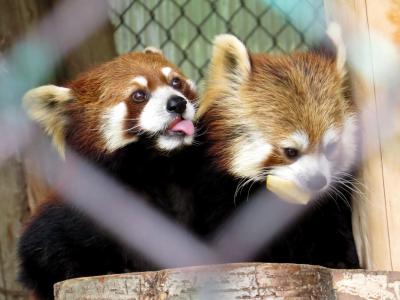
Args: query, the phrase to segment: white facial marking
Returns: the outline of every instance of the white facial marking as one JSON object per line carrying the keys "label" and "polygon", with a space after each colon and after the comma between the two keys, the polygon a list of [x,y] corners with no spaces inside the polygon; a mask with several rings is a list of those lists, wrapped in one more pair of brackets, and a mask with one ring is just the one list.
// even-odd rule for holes
{"label": "white facial marking", "polygon": [[162,74],[164,75],[167,80],[172,70],[170,67],[163,67],[161,70]]}
{"label": "white facial marking", "polygon": [[139,119],[139,123],[142,128],[147,131],[153,132],[157,132],[165,129],[169,121],[171,121],[172,116],[166,109],[167,102],[170,97],[179,93],[172,88],[168,86],[158,87],[152,94],[151,97],[143,109]]}
{"label": "white facial marking", "polygon": [[195,109],[193,105],[194,104],[191,104],[188,100],[186,107],[186,109],[182,116],[185,119],[189,120],[193,120],[195,116]]}
{"label": "white facial marking", "polygon": [[184,144],[187,145],[191,145],[193,141],[194,137],[192,136],[185,136],[184,139]]}
{"label": "white facial marking", "polygon": [[[321,142],[321,151],[315,153],[304,155],[302,156],[291,164],[284,166],[278,166],[273,169],[271,174],[276,175],[284,179],[290,180],[306,191],[310,191],[306,183],[312,181],[314,176],[319,175],[317,176],[323,175],[327,181],[327,185],[321,190],[323,191],[327,189],[333,180],[334,176],[340,176],[340,172],[344,172],[349,171],[352,165],[355,161],[356,151],[357,147],[356,142],[356,138],[357,122],[355,116],[350,116],[344,121],[343,131],[341,135],[338,129],[331,127],[325,133]],[[333,142],[340,142],[342,145],[340,154],[342,157],[329,161],[323,151],[328,144]]]}
{"label": "white facial marking", "polygon": [[[173,96],[180,96],[186,99],[183,94],[169,86],[162,86],[153,91],[152,95],[140,114],[139,120],[139,124],[142,129],[150,133],[158,133],[165,130],[170,123],[176,116],[176,115],[169,113],[166,108],[168,99]],[[193,140],[193,136],[180,137],[174,136],[170,136],[162,134],[157,138],[157,145],[160,149],[168,151],[174,149],[183,144],[190,145]],[[186,109],[182,116],[185,120],[193,120],[195,115],[195,110],[193,105],[188,100],[186,104]]]}
{"label": "white facial marking", "polygon": [[[148,83],[147,79],[143,76],[136,76],[129,82],[143,88],[148,88]],[[124,91],[124,95],[125,97],[129,97],[137,88],[138,87],[131,86]]]}
{"label": "white facial marking", "polygon": [[236,145],[233,153],[232,166],[231,168],[235,174],[241,177],[253,177],[258,175],[262,168],[262,164],[268,157],[272,151],[272,146],[268,143],[265,140],[261,133],[254,132],[252,138],[243,140]]}
{"label": "white facial marking", "polygon": [[130,143],[139,140],[136,136],[130,137],[132,138],[127,138],[124,133],[125,133],[124,123],[127,113],[127,108],[125,103],[121,102],[108,110],[104,116],[104,124],[102,128],[103,135],[105,140],[107,151],[112,152]]}
{"label": "white facial marking", "polygon": [[131,82],[132,83],[139,85],[143,87],[148,87],[148,83],[147,79],[143,76],[137,76],[133,78]]}
{"label": "white facial marking", "polygon": [[285,148],[294,148],[298,149],[302,151],[306,150],[309,145],[309,140],[308,136],[305,132],[301,131],[295,131],[295,132],[291,134],[289,138],[281,142],[281,146]]}
{"label": "white facial marking", "polygon": [[166,151],[170,151],[175,149],[183,145],[191,145],[193,141],[193,136],[187,136],[183,138],[183,143],[181,138],[172,136],[161,135],[157,140],[157,144],[158,148],[159,148]]}
{"label": "white facial marking", "polygon": [[166,151],[170,151],[182,145],[182,141],[180,138],[176,137],[170,137],[163,135],[157,139],[157,146],[161,149]]}
{"label": "white facial marking", "polygon": [[188,79],[186,81],[192,91],[196,91],[197,90],[197,86],[196,85],[192,80]]}

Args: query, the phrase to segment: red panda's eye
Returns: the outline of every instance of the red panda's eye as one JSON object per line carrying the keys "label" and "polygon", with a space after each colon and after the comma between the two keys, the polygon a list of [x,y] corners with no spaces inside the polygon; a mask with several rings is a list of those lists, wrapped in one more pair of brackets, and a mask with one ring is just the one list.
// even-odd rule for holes
{"label": "red panda's eye", "polygon": [[142,102],[147,100],[148,98],[148,93],[146,91],[142,90],[139,90],[135,91],[132,95],[132,99],[136,102]]}
{"label": "red panda's eye", "polygon": [[298,158],[299,154],[299,151],[297,149],[293,148],[284,148],[283,151],[286,157],[292,160]]}
{"label": "red panda's eye", "polygon": [[171,81],[170,85],[175,89],[179,89],[178,90],[182,88],[182,82],[180,78],[176,77],[174,77]]}

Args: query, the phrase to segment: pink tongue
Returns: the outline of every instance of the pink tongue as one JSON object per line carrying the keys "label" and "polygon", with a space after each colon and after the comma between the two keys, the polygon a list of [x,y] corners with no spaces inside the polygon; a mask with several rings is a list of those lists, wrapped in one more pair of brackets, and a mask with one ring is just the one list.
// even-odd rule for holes
{"label": "pink tongue", "polygon": [[172,131],[177,132],[182,132],[190,136],[194,134],[194,127],[192,122],[188,120],[183,120],[179,122],[169,129]]}

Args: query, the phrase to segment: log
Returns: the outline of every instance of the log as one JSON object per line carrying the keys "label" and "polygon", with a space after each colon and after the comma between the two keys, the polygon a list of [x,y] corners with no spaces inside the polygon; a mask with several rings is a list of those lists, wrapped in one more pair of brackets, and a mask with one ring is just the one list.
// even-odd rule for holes
{"label": "log", "polygon": [[400,299],[400,272],[378,272],[359,270],[333,270],[317,266],[289,264],[245,263],[192,267],[149,272],[111,275],[71,279],[55,284],[55,300],[62,300],[89,299],[93,300],[108,299],[118,300],[137,299],[296,299],[337,299],[341,300],[360,299]]}

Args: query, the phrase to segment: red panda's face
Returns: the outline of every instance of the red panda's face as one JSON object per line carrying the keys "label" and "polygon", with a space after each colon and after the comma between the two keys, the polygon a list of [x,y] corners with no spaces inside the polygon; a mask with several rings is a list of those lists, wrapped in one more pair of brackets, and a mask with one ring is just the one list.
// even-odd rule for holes
{"label": "red panda's face", "polygon": [[35,89],[27,93],[26,100],[29,104],[28,111],[34,119],[39,110],[34,98],[39,98],[40,94],[53,98],[58,93],[69,99],[57,107],[58,111],[54,116],[65,123],[62,130],[67,142],[83,152],[88,153],[111,153],[127,145],[144,139],[151,142],[159,151],[169,151],[192,143],[194,132],[193,120],[195,113],[193,102],[196,95],[194,84],[182,74],[178,68],[165,59],[162,54],[153,52],[136,52],[123,55],[107,63],[101,65],[81,75],[76,79],[69,83],[68,88],[62,88],[51,86],[47,86]]}
{"label": "red panda's face", "polygon": [[207,137],[211,143],[210,152],[220,168],[239,178],[245,178],[249,180],[265,180],[267,175],[273,175],[293,183],[306,192],[321,193],[330,187],[332,183],[349,170],[354,162],[356,153],[356,124],[355,109],[346,92],[344,78],[335,60],[312,53],[273,56],[261,54],[249,56],[243,44],[234,37],[225,35],[216,42],[212,61],[212,65],[199,108],[199,113],[207,126]]}
{"label": "red panda's face", "polygon": [[237,134],[236,141],[232,143],[230,169],[236,176],[261,179],[270,174],[292,181],[306,190],[322,192],[344,172],[348,171],[355,160],[356,146],[356,125],[355,108],[344,92],[344,82],[338,73],[334,62],[313,53],[280,56],[256,55],[252,56],[252,71],[247,81],[243,82],[239,93],[242,104],[241,120],[236,121],[237,127],[232,132],[247,132],[247,134]]}
{"label": "red panda's face", "polygon": [[248,119],[248,135],[243,135],[235,141],[231,165],[231,170],[238,176],[265,179],[265,175],[274,175],[293,182],[304,190],[311,192],[323,192],[335,181],[350,169],[355,160],[356,148],[356,122],[355,109],[345,93],[343,80],[337,71],[335,62],[312,53],[271,57],[263,55],[252,56],[252,72],[248,81],[244,82],[240,94]]}

